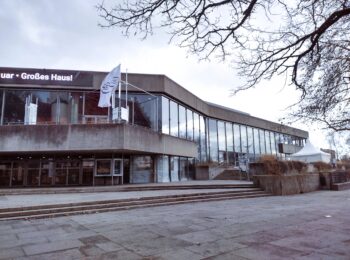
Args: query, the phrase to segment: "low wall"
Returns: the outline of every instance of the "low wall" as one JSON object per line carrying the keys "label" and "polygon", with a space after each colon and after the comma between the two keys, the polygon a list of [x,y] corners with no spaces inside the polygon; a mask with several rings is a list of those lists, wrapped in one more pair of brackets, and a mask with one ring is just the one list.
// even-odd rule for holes
{"label": "low wall", "polygon": [[209,180],[209,166],[205,165],[197,165],[196,168],[195,175],[195,179],[198,180]]}
{"label": "low wall", "polygon": [[253,181],[255,185],[263,189],[267,192],[271,193],[275,195],[290,195],[294,194],[305,193],[314,191],[319,190],[320,186],[320,181],[319,174],[300,174],[296,175],[287,175],[283,176],[275,175],[259,175],[253,176]]}

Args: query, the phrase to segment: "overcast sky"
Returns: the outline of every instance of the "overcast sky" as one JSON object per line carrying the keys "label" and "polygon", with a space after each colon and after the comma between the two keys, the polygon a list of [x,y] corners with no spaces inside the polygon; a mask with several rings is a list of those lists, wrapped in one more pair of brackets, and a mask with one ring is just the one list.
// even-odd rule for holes
{"label": "overcast sky", "polygon": [[[95,5],[101,0],[0,0],[0,66],[15,67],[109,71],[118,64],[122,64],[122,72],[139,73],[164,74],[204,100],[243,111],[258,117],[277,122],[287,114],[286,108],[297,100],[298,94],[293,86],[284,86],[284,79],[278,78],[268,82],[262,82],[254,89],[243,92],[234,97],[230,97],[230,91],[238,84],[239,80],[229,63],[221,63],[214,60],[199,63],[196,57],[187,55],[186,50],[168,44],[169,36],[163,32],[159,32],[146,40],[141,40],[136,37],[125,38],[117,28],[105,29],[98,28],[99,17]],[[326,148],[328,144],[325,139],[325,135],[317,127],[298,123],[293,126],[309,131],[311,140],[316,146]]]}

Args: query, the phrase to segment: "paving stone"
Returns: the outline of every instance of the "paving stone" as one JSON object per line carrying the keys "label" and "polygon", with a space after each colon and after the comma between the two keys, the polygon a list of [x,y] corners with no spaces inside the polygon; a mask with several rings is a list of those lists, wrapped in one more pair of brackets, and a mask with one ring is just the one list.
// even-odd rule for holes
{"label": "paving stone", "polygon": [[0,252],[0,259],[15,258],[17,257],[24,256],[24,253],[21,247],[12,247],[14,248],[9,248],[1,249]]}
{"label": "paving stone", "polygon": [[2,250],[6,248],[10,248],[12,247],[30,245],[40,243],[44,243],[48,242],[48,239],[45,237],[32,237],[34,238],[17,239],[9,240],[5,240],[0,243],[0,250]]}
{"label": "paving stone", "polygon": [[41,243],[33,245],[25,246],[24,245],[23,249],[26,255],[31,255],[40,254],[57,251],[68,249],[75,248],[82,246],[82,243],[78,240],[64,240],[66,241],[61,241],[46,243]]}
{"label": "paving stone", "polygon": [[99,258],[99,259],[104,260],[113,260],[117,259],[128,260],[142,260],[146,259],[144,257],[137,254],[128,250],[117,250],[119,251],[110,252],[102,254]]}
{"label": "paving stone", "polygon": [[69,250],[64,250],[56,252],[50,253],[41,254],[29,256],[22,257],[16,258],[14,259],[18,260],[64,260],[69,260],[84,259],[86,258],[83,254],[82,255],[78,249],[67,249]]}
{"label": "paving stone", "polygon": [[236,250],[232,252],[232,254],[245,258],[251,259],[268,260],[293,259],[293,257],[295,257],[299,256],[304,252],[296,250],[277,246],[273,245],[266,244],[262,245],[256,245]]}
{"label": "paving stone", "polygon": [[205,258],[202,258],[202,260],[247,260],[249,259],[239,256],[235,255],[234,252],[228,252],[221,254]]}
{"label": "paving stone", "polygon": [[103,243],[111,241],[107,238],[101,235],[93,235],[95,236],[84,237],[79,239],[80,241],[86,245],[94,245],[98,243]]}
{"label": "paving stone", "polygon": [[179,235],[173,236],[176,238],[190,242],[194,244],[202,243],[219,240],[221,237],[222,239],[222,233],[214,229],[207,230],[191,232],[186,234]]}
{"label": "paving stone", "polygon": [[81,246],[79,249],[80,252],[85,256],[98,256],[104,253],[105,251],[102,249],[96,246],[92,245],[87,245],[85,246]]}
{"label": "paving stone", "polygon": [[106,252],[111,252],[123,249],[124,248],[120,245],[116,243],[111,242],[109,241],[110,242],[105,242],[94,244],[98,247],[102,249]]}
{"label": "paving stone", "polygon": [[241,244],[237,243],[233,240],[225,239],[221,239],[216,241],[203,243],[198,243],[198,244],[187,247],[186,248],[186,249],[201,255],[203,257],[208,257],[217,255],[232,251],[238,249],[243,248],[248,246]]}
{"label": "paving stone", "polygon": [[134,252],[140,255],[147,256],[157,255],[170,250],[178,250],[188,246],[194,245],[192,243],[185,241],[173,238],[164,237],[160,237],[155,239],[149,240],[142,240],[132,241],[132,240],[127,243],[122,244],[125,248],[129,249]]}
{"label": "paving stone", "polygon": [[198,260],[203,259],[203,256],[199,254],[195,253],[185,249],[173,249],[168,251],[152,256],[143,258],[145,259],[143,260],[182,260],[186,259],[193,260]]}

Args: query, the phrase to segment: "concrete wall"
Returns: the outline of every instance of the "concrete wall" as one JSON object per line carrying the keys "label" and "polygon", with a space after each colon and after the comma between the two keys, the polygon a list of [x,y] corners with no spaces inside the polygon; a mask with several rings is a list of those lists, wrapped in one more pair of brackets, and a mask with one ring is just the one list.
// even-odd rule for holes
{"label": "concrete wall", "polygon": [[36,125],[2,126],[0,129],[0,154],[47,152],[82,152],[86,151],[103,152],[123,151],[127,152],[175,155],[189,157],[197,157],[197,147],[195,143],[190,141],[158,133],[142,127],[120,124],[95,124],[93,125]]}
{"label": "concrete wall", "polygon": [[269,175],[261,175],[253,176],[253,180],[255,185],[265,190],[266,191],[275,195],[290,195],[294,194],[305,193],[315,191],[320,189],[320,179],[319,174],[300,174],[296,175],[287,175],[283,176]]}

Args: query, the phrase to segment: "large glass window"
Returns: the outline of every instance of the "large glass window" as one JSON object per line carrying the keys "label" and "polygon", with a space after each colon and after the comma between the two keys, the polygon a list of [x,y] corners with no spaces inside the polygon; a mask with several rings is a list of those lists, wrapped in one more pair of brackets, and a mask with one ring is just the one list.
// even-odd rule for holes
{"label": "large glass window", "polygon": [[227,161],[226,146],[226,139],[225,126],[225,122],[221,121],[218,121],[218,140],[219,158],[219,162],[225,162]]}
{"label": "large glass window", "polygon": [[130,104],[131,106],[129,114],[129,120],[135,124],[138,125],[153,129],[153,130],[157,130],[157,97],[151,96],[152,95],[140,94],[129,94],[129,96],[132,101],[129,105],[130,108]]}
{"label": "large glass window", "polygon": [[69,105],[68,114],[67,116],[70,123],[75,124],[80,123],[82,122],[83,112],[83,99],[84,94],[81,92],[73,92],[69,94]]}
{"label": "large glass window", "polygon": [[158,156],[157,159],[157,181],[160,182],[170,182],[169,169],[169,157],[165,155],[163,156]]}
{"label": "large glass window", "polygon": [[200,116],[200,160],[203,162],[207,161],[207,147],[206,130],[206,121],[204,117],[202,116]]}
{"label": "large glass window", "polygon": [[186,136],[186,110],[183,106],[179,105],[179,137],[184,138],[185,140]]}
{"label": "large glass window", "polygon": [[254,142],[253,129],[251,127],[247,127],[247,133],[248,147],[248,151],[250,159],[252,159],[254,156]]}
{"label": "large glass window", "polygon": [[233,143],[234,145],[233,134],[232,123],[227,122],[225,123],[226,131],[226,139],[227,153],[227,157],[228,163],[233,164],[234,164],[234,148]]}
{"label": "large glass window", "polygon": [[242,153],[247,153],[248,151],[247,135],[247,127],[243,125],[241,125],[241,141],[242,149]]}
{"label": "large glass window", "polygon": [[183,181],[188,180],[188,162],[186,157],[180,157],[179,160],[179,172],[180,180]]}
{"label": "large glass window", "polygon": [[271,147],[271,151],[273,155],[277,155],[277,152],[275,140],[275,134],[274,132],[270,132]]}
{"label": "large glass window", "polygon": [[241,140],[240,129],[240,125],[235,124],[233,125],[234,135],[234,149],[236,153],[241,153],[242,149],[241,151]]}
{"label": "large glass window", "polygon": [[170,134],[169,129],[170,131],[169,120],[169,99],[166,98],[162,96],[161,99],[161,110],[162,124],[162,133],[166,134]]}
{"label": "large glass window", "polygon": [[3,123],[6,124],[24,124],[25,109],[25,105],[26,97],[30,94],[29,92],[12,90],[7,90],[5,96],[4,120]]}
{"label": "large glass window", "polygon": [[200,123],[199,114],[195,113],[193,113],[194,129],[194,141],[196,142],[197,146],[197,159],[200,159]]}
{"label": "large glass window", "polygon": [[267,154],[271,154],[271,148],[270,135],[269,131],[265,131],[265,138],[266,152]]}
{"label": "large glass window", "polygon": [[261,154],[266,154],[265,136],[264,130],[260,129],[259,130],[259,134],[260,144]]}
{"label": "large glass window", "polygon": [[259,133],[259,129],[254,128],[253,130],[254,140],[254,147],[255,155],[257,155],[261,154],[260,147]]}
{"label": "large glass window", "polygon": [[9,161],[8,163],[4,162],[5,163],[0,163],[0,187],[9,187],[10,183],[11,169],[11,164]]}
{"label": "large glass window", "polygon": [[150,183],[154,182],[153,165],[153,161],[151,156],[133,156],[132,159],[132,183]]}
{"label": "large glass window", "polygon": [[179,181],[179,157],[175,157],[173,155],[170,159],[170,170],[171,178],[171,182],[174,182]]}
{"label": "large glass window", "polygon": [[178,104],[173,101],[170,101],[170,134],[174,136],[179,136],[179,129],[178,124],[179,126],[178,113]]}
{"label": "large glass window", "polygon": [[99,97],[100,96],[99,92],[87,92],[89,93],[85,93],[84,102],[84,122],[89,123],[91,123],[106,122],[108,118],[107,119],[108,113],[108,108],[102,108],[98,107]]}
{"label": "large glass window", "polygon": [[213,119],[209,119],[209,146],[210,152],[209,150],[210,159],[209,157],[210,162],[218,162],[218,142],[217,133],[217,121]]}
{"label": "large glass window", "polygon": [[186,110],[187,117],[186,115],[187,121],[187,139],[190,140],[194,140],[194,127],[193,112],[189,109]]}

